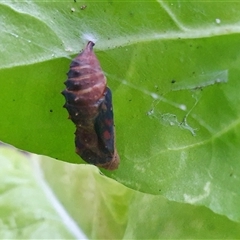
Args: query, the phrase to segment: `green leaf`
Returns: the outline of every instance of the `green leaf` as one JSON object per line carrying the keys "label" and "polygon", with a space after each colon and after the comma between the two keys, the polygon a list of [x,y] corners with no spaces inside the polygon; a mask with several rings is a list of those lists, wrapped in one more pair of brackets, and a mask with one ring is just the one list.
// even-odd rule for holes
{"label": "green leaf", "polygon": [[161,196],[156,196],[142,193],[132,190],[101,174],[96,167],[83,164],[79,165],[58,161],[45,157],[24,153],[0,144],[1,182],[1,193],[0,206],[1,218],[0,239],[85,239],[82,229],[89,239],[176,239],[211,238],[238,239],[240,235],[240,224],[232,221],[225,217],[214,213],[205,207],[193,206],[189,204],[172,202]]}
{"label": "green leaf", "polygon": [[2,103],[0,107],[1,117],[0,133],[1,140],[28,151],[75,163],[83,162],[74,152],[74,126],[67,118],[67,112],[61,108],[64,102],[61,92],[71,59],[84,46],[89,38],[97,39],[95,51],[108,78],[108,84],[113,91],[115,120],[117,139],[117,146],[121,161],[119,169],[111,173],[103,171],[107,175],[132,188],[143,192],[163,195],[170,200],[204,206],[235,221],[240,222],[239,203],[240,199],[239,180],[240,173],[239,162],[240,126],[239,70],[240,60],[238,51],[239,43],[239,3],[219,2],[163,1],[141,2],[84,2],[86,8],[82,10],[80,4],[73,1],[53,2],[8,2],[1,2],[1,30],[0,41],[2,52],[0,63],[1,80],[0,85]]}
{"label": "green leaf", "polygon": [[45,239],[49,238],[64,239],[76,237],[84,237],[84,235],[79,228],[75,228],[74,224],[59,202],[54,196],[52,192],[40,174],[37,167],[37,161],[34,162],[34,157],[29,154],[12,149],[1,144],[0,147],[0,160],[1,166],[0,175],[1,185],[0,212],[1,216],[0,239]]}

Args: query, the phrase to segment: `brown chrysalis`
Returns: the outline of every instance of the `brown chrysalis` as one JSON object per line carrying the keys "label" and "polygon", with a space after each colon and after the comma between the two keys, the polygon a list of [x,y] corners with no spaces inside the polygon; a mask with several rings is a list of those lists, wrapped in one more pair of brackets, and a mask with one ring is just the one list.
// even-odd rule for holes
{"label": "brown chrysalis", "polygon": [[106,85],[106,78],[93,51],[94,42],[89,41],[86,47],[71,63],[69,72],[67,74],[68,78],[66,82],[65,81],[66,89],[61,93],[65,96],[66,102],[64,106],[67,110],[70,118],[76,126],[75,139],[76,153],[81,156],[82,159],[89,163],[109,170],[113,170],[117,168],[119,163],[119,157],[115,146],[114,127],[112,103],[112,98],[110,89]]}

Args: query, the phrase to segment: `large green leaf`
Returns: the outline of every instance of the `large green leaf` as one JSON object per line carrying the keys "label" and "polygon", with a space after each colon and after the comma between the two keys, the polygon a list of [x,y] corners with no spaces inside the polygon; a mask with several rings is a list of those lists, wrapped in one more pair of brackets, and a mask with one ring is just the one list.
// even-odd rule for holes
{"label": "large green leaf", "polygon": [[0,156],[1,168],[0,172],[1,182],[0,212],[1,218],[0,239],[87,239],[82,232],[82,229],[89,239],[176,239],[213,238],[236,239],[240,237],[240,224],[234,222],[223,216],[219,215],[204,207],[181,203],[172,202],[161,196],[145,194],[132,190],[101,174],[96,167],[88,165],[76,165],[47,158],[42,158],[37,155],[32,155],[20,152],[5,146],[0,145]]}
{"label": "large green leaf", "polygon": [[239,75],[240,55],[238,49],[240,37],[239,18],[240,3],[223,2],[159,1],[133,2],[98,2],[86,1],[82,3],[72,1],[54,2],[0,2],[1,49],[0,70],[1,76],[0,87],[2,103],[0,107],[1,117],[1,124],[0,128],[1,140],[28,151],[75,163],[83,162],[74,152],[74,126],[67,118],[67,112],[61,107],[65,101],[60,94],[71,59],[84,46],[89,38],[97,39],[95,51],[108,78],[108,83],[112,90],[114,99],[114,108],[118,150],[121,160],[119,169],[111,173],[104,171],[105,174],[134,189],[148,193],[161,194],[173,201],[203,205],[218,213],[222,214],[235,221],[240,221],[240,193],[239,186],[240,182],[239,147],[240,141],[239,120],[239,105],[240,101],[238,90],[240,86]]}
{"label": "large green leaf", "polygon": [[0,239],[67,239],[75,237],[81,238],[85,236],[70,217],[53,193],[44,179],[38,166],[38,162],[34,156],[23,152],[18,152],[15,150],[0,144],[0,159],[1,165],[0,176],[1,182],[0,213],[1,217],[0,228]]}

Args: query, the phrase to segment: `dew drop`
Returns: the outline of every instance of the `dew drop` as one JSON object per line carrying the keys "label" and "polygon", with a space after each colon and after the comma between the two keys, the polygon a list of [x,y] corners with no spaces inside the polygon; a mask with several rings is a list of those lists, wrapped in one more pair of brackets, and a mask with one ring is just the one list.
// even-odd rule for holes
{"label": "dew drop", "polygon": [[17,38],[20,36],[14,33],[11,33],[11,35]]}
{"label": "dew drop", "polygon": [[186,105],[182,104],[180,104],[179,107],[181,110],[186,111],[187,109]]}
{"label": "dew drop", "polygon": [[151,93],[152,98],[157,99],[160,97],[155,93]]}

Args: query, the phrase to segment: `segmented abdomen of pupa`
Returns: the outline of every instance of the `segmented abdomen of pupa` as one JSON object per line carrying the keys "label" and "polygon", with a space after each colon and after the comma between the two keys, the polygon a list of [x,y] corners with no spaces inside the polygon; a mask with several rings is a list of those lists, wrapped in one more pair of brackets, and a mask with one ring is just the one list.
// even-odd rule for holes
{"label": "segmented abdomen of pupa", "polygon": [[97,114],[97,110],[103,99],[106,88],[106,78],[103,73],[101,69],[100,65],[93,51],[94,42],[89,41],[86,47],[71,63],[69,72],[67,73],[68,77],[67,81],[65,82],[66,88],[63,93],[67,101],[65,106],[69,112],[70,117],[73,122],[78,125],[84,122],[85,118],[88,120],[95,117]]}
{"label": "segmented abdomen of pupa", "polygon": [[66,82],[65,81],[66,89],[61,93],[65,96],[66,102],[64,106],[69,111],[69,118],[73,121],[76,126],[75,139],[76,152],[87,162],[111,170],[116,169],[119,162],[119,158],[115,146],[114,128],[111,91],[106,85],[106,78],[93,51],[94,42],[89,41],[85,49],[72,61],[69,72],[67,74],[68,78]]}

